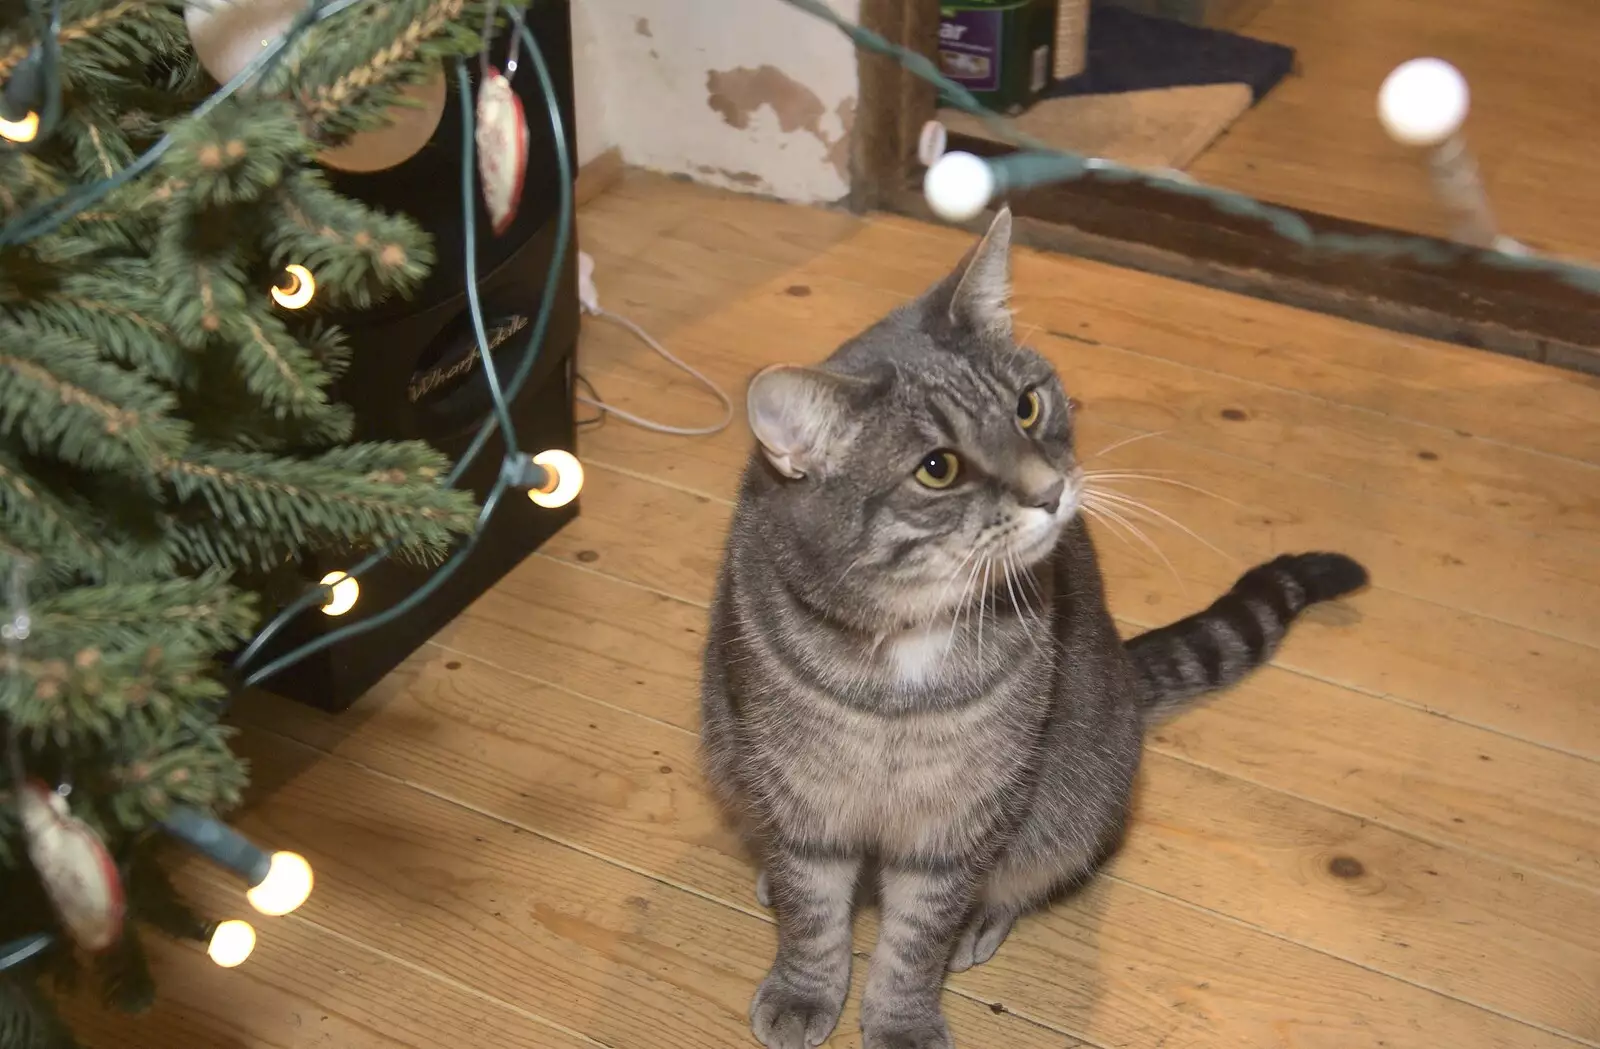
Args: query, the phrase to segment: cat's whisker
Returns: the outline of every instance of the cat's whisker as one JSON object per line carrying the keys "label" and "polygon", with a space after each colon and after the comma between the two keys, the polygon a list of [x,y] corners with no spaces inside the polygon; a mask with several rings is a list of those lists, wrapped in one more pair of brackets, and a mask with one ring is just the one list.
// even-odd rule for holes
{"label": "cat's whisker", "polygon": [[1107,505],[1086,501],[1084,509],[1092,516],[1106,525],[1109,530],[1126,544],[1133,545],[1129,535],[1137,535],[1138,531],[1127,518]]}
{"label": "cat's whisker", "polygon": [[1028,625],[1023,613],[1022,605],[1018,600],[1013,578],[1014,572],[1012,556],[1009,550],[1002,553],[1003,563],[1003,578],[1006,585],[1008,596],[1013,606],[1014,613],[1018,616],[1019,623],[1026,629]]}
{"label": "cat's whisker", "polygon": [[847,576],[857,567],[863,562],[868,555],[866,551],[859,555],[841,572],[834,585],[837,586],[842,584]]}
{"label": "cat's whisker", "polygon": [[1086,501],[1083,508],[1086,514],[1105,525],[1107,531],[1124,544],[1132,548],[1131,540],[1127,536],[1111,517],[1097,506]]}
{"label": "cat's whisker", "polygon": [[994,561],[986,558],[984,567],[983,580],[980,587],[977,616],[977,666],[983,668],[983,651],[984,621],[986,616],[990,574]]}
{"label": "cat's whisker", "polygon": [[1086,484],[1122,481],[1141,481],[1165,484],[1196,492],[1240,508],[1245,505],[1238,501],[1187,481],[1135,471],[1086,471],[1084,475]]}
{"label": "cat's whisker", "polygon": [[1023,607],[1027,602],[1018,598],[1018,590],[1013,583],[1016,567],[1012,555],[1008,552],[1005,559],[1006,584],[1018,621],[1031,645],[1037,651],[1043,651],[1035,632],[1034,615]]}
{"label": "cat's whisker", "polygon": [[[930,626],[944,612],[946,607],[944,601],[956,579],[960,578],[964,569],[978,555],[978,548],[973,547],[947,578],[936,600],[931,607],[927,619],[923,625]],[[959,601],[955,609],[959,612]]]}
{"label": "cat's whisker", "polygon": [[[960,599],[952,616],[950,629],[942,658],[948,658],[961,625],[970,605],[972,584],[982,563],[981,561],[974,561],[963,585]],[[972,561],[979,551],[975,547],[966,560]]]}
{"label": "cat's whisker", "polygon": [[[1101,510],[1115,509],[1127,523],[1152,524],[1170,524],[1193,537],[1199,542],[1230,561],[1235,560],[1229,554],[1193,531],[1156,510],[1128,499],[1107,499],[1106,493],[1099,493],[1099,497],[1105,501],[1101,503]],[[1144,537],[1144,531],[1139,528],[1139,534]]]}
{"label": "cat's whisker", "polygon": [[1114,502],[1131,513],[1142,513],[1166,523],[1183,532],[1210,549],[1230,563],[1236,563],[1236,558],[1192,529],[1178,521],[1169,515],[1123,493],[1101,489],[1094,493],[1097,497]]}
{"label": "cat's whisker", "polygon": [[1082,461],[1086,464],[1128,445],[1147,439],[1165,436],[1174,431],[1168,430],[1140,433],[1116,442],[1095,452]]}
{"label": "cat's whisker", "polygon": [[1031,567],[1023,567],[1021,571],[1022,580],[1031,591],[1035,600],[1038,604],[1041,612],[1046,611],[1046,603],[1040,586]]}
{"label": "cat's whisker", "polygon": [[1186,598],[1188,593],[1186,583],[1166,554],[1146,533],[1121,512],[1124,508],[1113,509],[1110,505],[1100,504],[1098,508],[1101,513],[1114,517],[1134,535],[1140,542],[1157,555],[1169,570]]}

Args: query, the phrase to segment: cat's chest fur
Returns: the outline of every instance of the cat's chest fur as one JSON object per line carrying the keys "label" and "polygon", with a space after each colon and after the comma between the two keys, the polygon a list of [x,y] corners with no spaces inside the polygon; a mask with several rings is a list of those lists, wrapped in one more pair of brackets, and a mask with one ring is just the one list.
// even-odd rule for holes
{"label": "cat's chest fur", "polygon": [[[999,700],[987,697],[955,711],[933,714],[886,716],[850,708],[824,693],[791,694],[789,700],[809,721],[809,731],[795,734],[776,727],[767,739],[774,759],[770,770],[787,788],[778,795],[790,821],[810,824],[819,839],[855,843],[904,854],[937,853],[955,844],[973,811],[992,805],[1016,776],[1021,735],[1001,718]],[[915,651],[904,657],[915,663]]]}
{"label": "cat's chest fur", "polygon": [[[952,664],[972,666],[977,655],[970,632],[942,623],[881,638],[848,656],[835,652],[833,683],[789,677],[775,662],[760,661],[774,678],[757,690],[767,701],[754,703],[748,728],[767,758],[763,777],[773,777],[783,788],[768,795],[786,826],[806,825],[809,836],[904,854],[935,853],[960,845],[962,835],[988,821],[970,818],[982,810],[992,811],[1017,790],[1026,771],[1030,742],[1041,688],[1036,674],[1002,674],[970,689],[951,684]],[[997,638],[990,637],[988,654],[994,660]],[[870,699],[876,696],[888,700],[875,710]],[[928,702],[926,707],[906,703],[916,697]]]}

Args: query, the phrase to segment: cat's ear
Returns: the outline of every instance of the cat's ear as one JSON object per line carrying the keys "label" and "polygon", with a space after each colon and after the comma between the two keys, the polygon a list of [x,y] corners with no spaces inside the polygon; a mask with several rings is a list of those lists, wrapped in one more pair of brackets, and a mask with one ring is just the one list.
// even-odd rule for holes
{"label": "cat's ear", "polygon": [[762,370],[752,379],[747,394],[747,416],[752,431],[766,458],[778,472],[791,479],[824,474],[851,440],[855,430],[853,400],[869,390],[866,381],[813,368],[789,365],[775,365]]}
{"label": "cat's ear", "polygon": [[967,254],[950,278],[955,282],[948,304],[949,319],[956,326],[990,338],[1010,338],[1012,323],[1009,301],[1011,296],[1010,257],[1012,230],[1012,216],[1008,207],[1002,207],[984,237]]}

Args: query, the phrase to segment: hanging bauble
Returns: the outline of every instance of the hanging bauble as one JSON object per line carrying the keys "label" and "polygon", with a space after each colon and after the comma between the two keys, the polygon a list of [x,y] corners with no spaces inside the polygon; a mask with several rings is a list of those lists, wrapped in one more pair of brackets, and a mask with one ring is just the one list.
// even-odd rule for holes
{"label": "hanging bauble", "polygon": [[282,37],[306,6],[307,0],[195,0],[185,5],[185,20],[189,35],[202,66],[220,83],[226,83],[243,70],[266,48]]}
{"label": "hanging bauble", "polygon": [[439,125],[446,103],[446,83],[442,69],[422,83],[405,86],[401,94],[406,103],[396,103],[386,114],[388,122],[385,126],[357,133],[339,146],[322,151],[316,158],[324,165],[347,172],[368,173],[395,167],[420,152],[432,138]]}
{"label": "hanging bauble", "polygon": [[17,799],[28,855],[67,933],[78,946],[90,951],[102,951],[119,941],[124,925],[125,904],[119,871],[104,843],[90,826],[70,813],[65,798],[42,783],[28,781],[18,792]]}
{"label": "hanging bauble", "polygon": [[528,128],[521,101],[512,88],[509,79],[491,67],[483,79],[478,94],[475,137],[478,150],[478,168],[484,197],[495,235],[503,234],[513,222],[522,193],[529,153]]}
{"label": "hanging bauble", "polygon": [[[188,31],[202,65],[219,83],[227,83],[268,47],[284,35],[307,6],[307,0],[194,0],[186,5],[185,18]],[[355,173],[368,173],[392,168],[415,155],[430,141],[439,124],[446,102],[446,84],[442,69],[422,82],[401,89],[402,101],[388,109],[386,125],[353,135],[337,146],[321,152],[316,159],[328,167]]]}

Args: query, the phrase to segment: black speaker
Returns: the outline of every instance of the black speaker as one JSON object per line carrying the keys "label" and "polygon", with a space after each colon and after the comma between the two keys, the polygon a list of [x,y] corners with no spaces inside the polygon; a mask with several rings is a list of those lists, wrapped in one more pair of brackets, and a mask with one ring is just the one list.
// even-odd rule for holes
{"label": "black speaker", "polygon": [[[345,330],[353,352],[351,365],[334,392],[354,410],[358,440],[423,439],[458,460],[493,409],[468,307],[459,183],[463,115],[451,75],[445,111],[429,145],[401,165],[375,174],[328,173],[335,190],[391,211],[407,213],[434,236],[437,262],[416,295],[356,314],[330,318]],[[512,82],[529,124],[529,163],[516,218],[507,231],[495,236],[479,199],[476,228],[478,288],[492,359],[504,385],[530,351],[539,355],[511,410],[521,451],[532,453],[553,448],[575,451],[574,360],[579,328],[575,228],[563,259],[555,260],[560,182],[547,100],[526,53]],[[262,683],[269,690],[328,710],[343,710],[577,514],[577,502],[560,509],[539,508],[518,491],[504,496],[472,553],[420,606],[391,622],[308,657]],[[389,560],[362,576],[356,605],[342,615],[330,616],[315,608],[302,613],[259,653],[246,673],[309,641],[392,608],[434,575],[431,569]],[[550,68],[569,155],[575,156],[569,3],[540,0],[529,7],[525,18]],[[483,498],[496,480],[507,450],[497,431],[463,475],[460,484]],[[529,345],[544,286],[553,269],[559,281],[547,329],[540,345]],[[351,565],[310,557],[298,568],[307,586]],[[505,33],[490,52],[501,66],[510,41]],[[477,87],[477,62],[468,64]]]}

